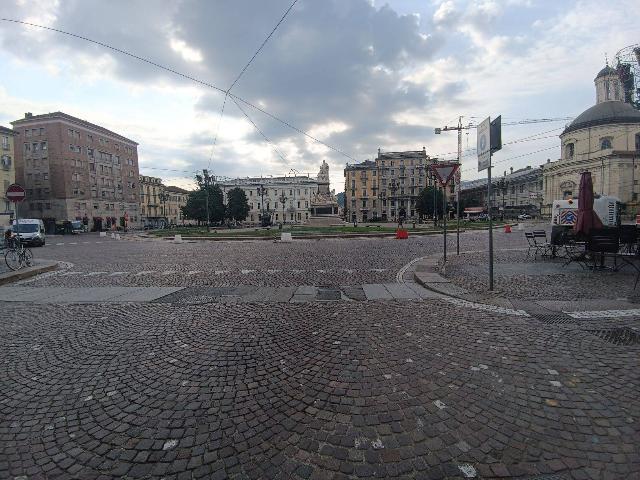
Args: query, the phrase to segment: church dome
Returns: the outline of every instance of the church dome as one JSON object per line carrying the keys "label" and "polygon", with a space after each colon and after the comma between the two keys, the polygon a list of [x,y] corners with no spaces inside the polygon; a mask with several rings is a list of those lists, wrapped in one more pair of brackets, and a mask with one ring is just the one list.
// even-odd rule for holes
{"label": "church dome", "polygon": [[596,79],[604,76],[611,75],[617,75],[617,71],[608,65],[607,65],[597,74]]}
{"label": "church dome", "polygon": [[632,123],[636,123],[640,124],[640,111],[633,108],[630,104],[619,101],[605,101],[589,108],[573,120],[563,132],[562,135],[585,128],[602,125]]}

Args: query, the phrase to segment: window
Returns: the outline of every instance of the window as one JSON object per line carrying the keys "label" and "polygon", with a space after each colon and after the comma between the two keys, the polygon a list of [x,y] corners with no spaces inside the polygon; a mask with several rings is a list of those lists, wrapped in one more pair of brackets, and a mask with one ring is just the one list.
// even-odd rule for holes
{"label": "window", "polygon": [[640,133],[637,133],[635,136],[635,149],[636,151],[640,151]]}
{"label": "window", "polygon": [[605,137],[600,140],[600,146],[601,150],[610,149],[612,148],[611,139],[610,137]]}
{"label": "window", "polygon": [[574,143],[569,143],[565,145],[565,157],[568,158],[572,158],[574,155],[574,147],[575,149]]}
{"label": "window", "polygon": [[44,173],[42,174],[43,176],[43,180],[48,180],[48,173]]}
{"label": "window", "polygon": [[25,129],[25,135],[26,137],[30,137],[31,136],[31,132],[28,128],[26,131]]}
{"label": "window", "polygon": [[519,188],[520,193],[523,193],[524,191],[524,184],[521,184]]}
{"label": "window", "polygon": [[3,136],[2,139],[2,149],[4,150],[8,150],[9,148],[9,140],[8,136]]}
{"label": "window", "polygon": [[40,148],[42,151],[46,151],[48,147],[47,142],[41,142],[40,147]]}
{"label": "window", "polygon": [[41,136],[45,134],[45,130],[42,126],[39,130],[39,135],[41,135]]}

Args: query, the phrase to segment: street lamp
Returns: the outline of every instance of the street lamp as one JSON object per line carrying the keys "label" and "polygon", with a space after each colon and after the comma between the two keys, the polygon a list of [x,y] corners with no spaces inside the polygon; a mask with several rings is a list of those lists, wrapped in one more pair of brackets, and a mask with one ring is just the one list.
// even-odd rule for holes
{"label": "street lamp", "polygon": [[285,195],[285,190],[283,189],[281,194],[279,198],[278,197],[279,200],[282,204],[282,218],[283,224],[286,223],[285,210],[286,205],[285,204],[287,200],[287,198]]}
{"label": "street lamp", "polygon": [[260,184],[257,188],[257,196],[258,194],[261,198],[261,202],[260,217],[261,226],[265,226],[264,223],[265,223],[264,214],[264,198],[265,190],[266,190],[262,184]]}

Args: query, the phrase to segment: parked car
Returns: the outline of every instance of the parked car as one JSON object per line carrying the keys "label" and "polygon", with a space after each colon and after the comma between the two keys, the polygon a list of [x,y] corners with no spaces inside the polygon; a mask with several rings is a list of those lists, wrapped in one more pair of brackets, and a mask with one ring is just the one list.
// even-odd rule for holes
{"label": "parked car", "polygon": [[523,220],[532,219],[532,216],[528,214],[524,213],[517,216],[518,220]]}
{"label": "parked car", "polygon": [[75,221],[71,221],[72,231],[73,234],[86,233],[87,231],[87,227],[79,220],[73,220]]}
{"label": "parked car", "polygon": [[13,221],[12,230],[18,234],[22,243],[28,246],[44,246],[46,241],[44,224],[42,220],[38,219],[20,219],[17,225],[15,220]]}

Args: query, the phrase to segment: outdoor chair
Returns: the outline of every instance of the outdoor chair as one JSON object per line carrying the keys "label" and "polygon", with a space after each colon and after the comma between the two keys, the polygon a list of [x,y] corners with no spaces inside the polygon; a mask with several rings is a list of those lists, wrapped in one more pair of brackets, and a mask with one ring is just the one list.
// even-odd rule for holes
{"label": "outdoor chair", "polygon": [[636,253],[637,249],[638,233],[636,225],[621,225],[619,228],[619,240],[622,252],[629,253]]}
{"label": "outdoor chair", "polygon": [[525,238],[527,239],[528,245],[527,258],[531,253],[532,250],[534,253],[534,259],[536,259],[539,252],[543,256],[547,255],[550,245],[546,241],[546,237],[544,243],[536,241],[535,232],[525,232]]}
{"label": "outdoor chair", "polygon": [[618,254],[620,243],[619,232],[617,228],[604,228],[591,230],[587,243],[586,251],[590,253],[593,260],[592,269],[598,268],[597,261],[599,257],[600,263],[599,268],[604,268],[604,262],[606,257],[612,257],[614,260],[614,270],[617,270],[617,259],[623,257]]}
{"label": "outdoor chair", "polygon": [[549,256],[552,251],[552,245],[548,242],[547,237],[546,231],[542,230],[536,230],[532,232],[534,239],[535,244],[537,245],[538,251],[540,251],[542,256]]}

